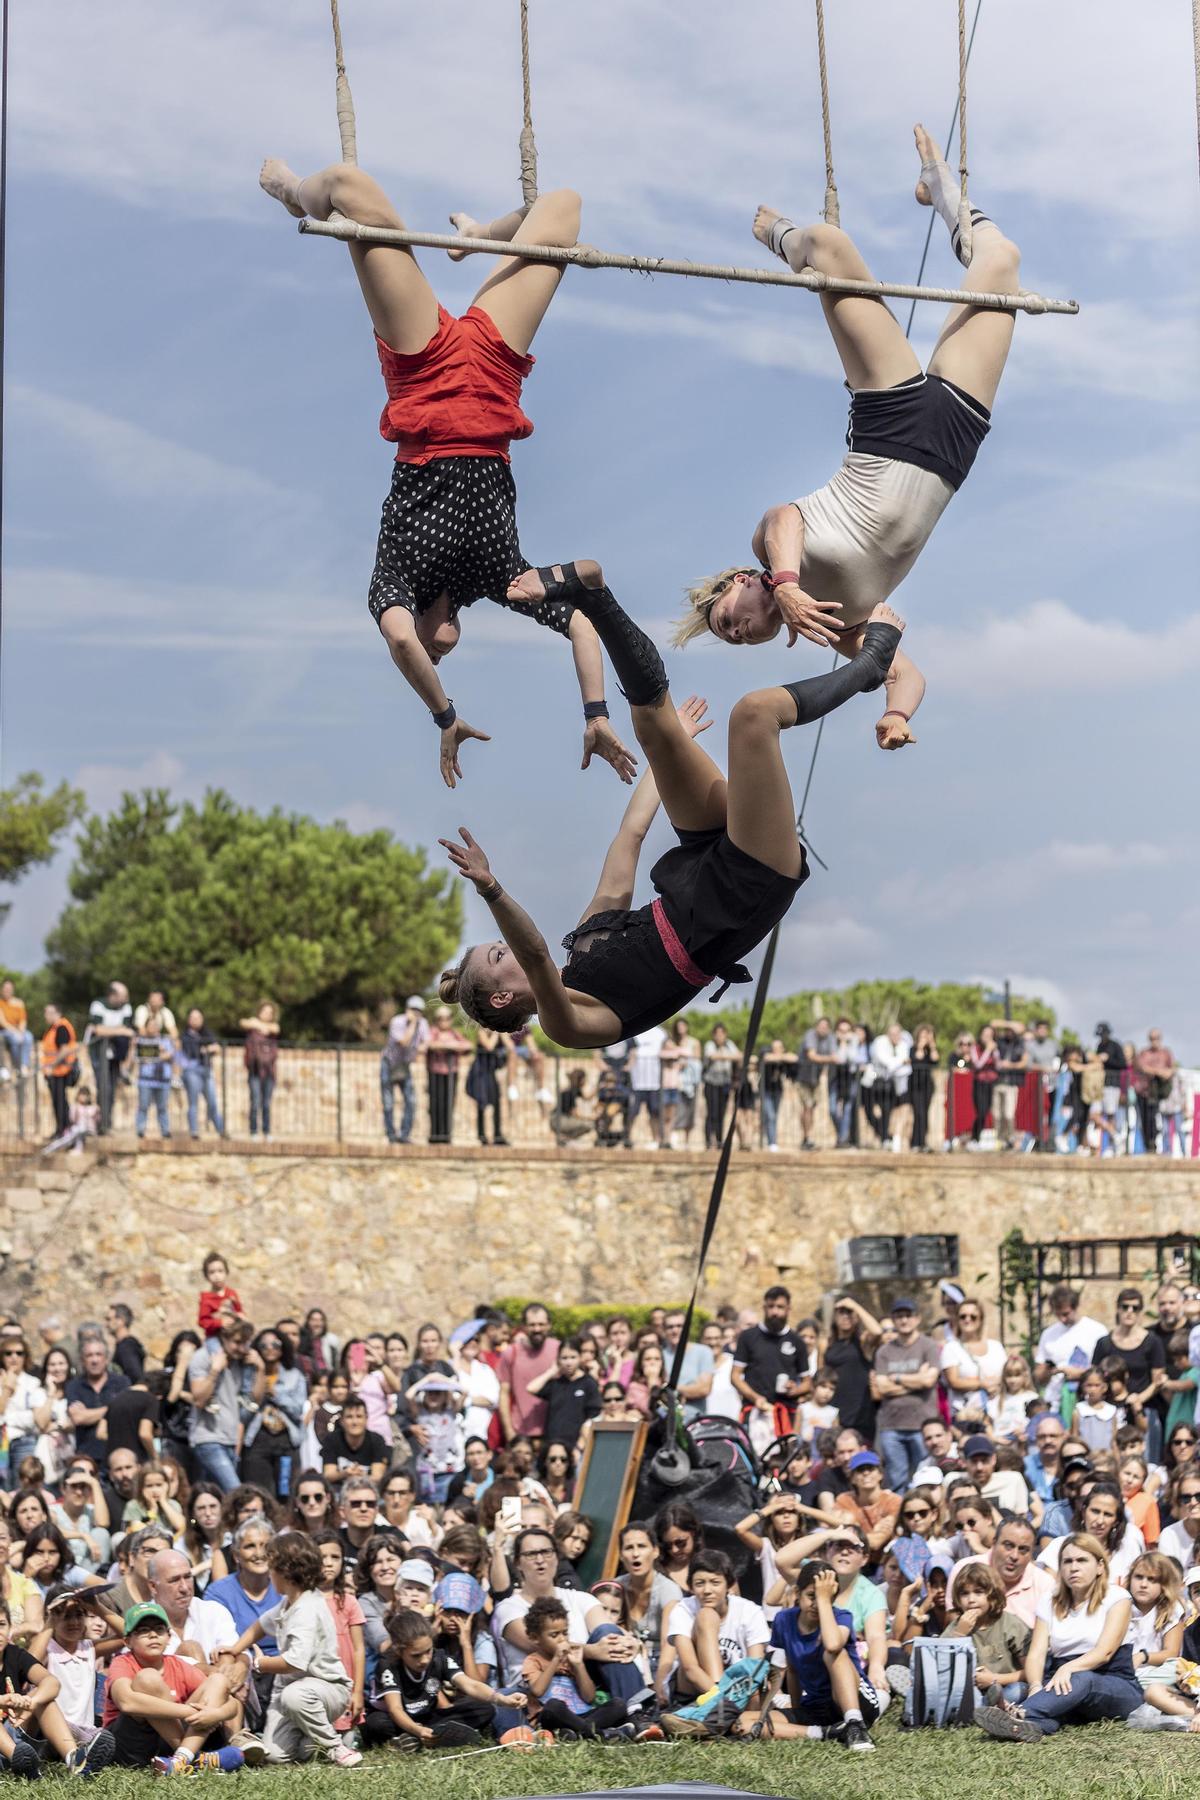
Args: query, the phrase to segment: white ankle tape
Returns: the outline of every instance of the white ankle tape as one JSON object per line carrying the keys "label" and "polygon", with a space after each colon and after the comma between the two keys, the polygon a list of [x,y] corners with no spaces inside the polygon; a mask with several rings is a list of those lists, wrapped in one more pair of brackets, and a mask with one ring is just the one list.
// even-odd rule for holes
{"label": "white ankle tape", "polygon": [[785,236],[791,231],[798,229],[790,219],[779,217],[771,226],[769,232],[769,246],[772,252],[779,257],[786,260],[782,247]]}

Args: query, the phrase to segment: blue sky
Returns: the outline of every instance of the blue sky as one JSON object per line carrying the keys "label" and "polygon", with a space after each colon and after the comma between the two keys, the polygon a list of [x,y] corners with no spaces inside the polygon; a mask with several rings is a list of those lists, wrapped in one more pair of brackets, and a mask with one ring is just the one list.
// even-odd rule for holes
{"label": "blue sky", "polygon": [[[191,796],[216,783],[259,808],[276,803],[425,844],[467,822],[550,936],[573,924],[625,795],[607,768],[579,773],[579,705],[564,646],[485,604],[475,607],[446,675],[457,705],[494,740],[467,750],[467,782],[452,796],[436,780],[434,730],[390,664],[364,604],[390,453],[375,431],[382,391],[364,312],[342,247],[301,237],[255,184],[267,151],[307,171],[337,152],[326,6],[210,0],[203,9],[15,3],[12,28],[3,777],[31,767],[81,783],[97,808],[148,782]],[[784,931],[779,990],[879,975],[1001,979],[1039,990],[1084,1031],[1101,1015],[1138,1040],[1154,1022],[1182,1054],[1200,1059],[1195,751],[1186,708],[1200,668],[1196,120],[1185,0],[1129,13],[1112,0],[985,0],[972,69],[972,196],[1023,244],[1025,285],[1082,300],[1079,319],[1020,319],[991,438],[897,600],[930,683],[914,749],[889,758],[874,748],[869,702],[842,711],[827,729],[808,824],[831,873],[815,873]],[[571,271],[541,334],[525,401],[538,429],[515,453],[523,546],[534,561],[594,553],[635,613],[662,626],[688,579],[742,557],[760,510],[827,480],[842,449],[845,395],[818,308],[808,295]],[[543,188],[568,181],[585,194],[584,236],[607,247],[761,262],[747,228],[758,200],[812,217],[824,189],[811,18],[780,0],[738,6],[533,1],[535,102]],[[515,198],[520,107],[514,0],[398,9],[393,0],[343,0],[361,155],[412,221],[438,230],[449,210],[500,211]],[[945,131],[955,93],[954,9],[836,0],[827,22],[841,213],[878,273],[914,279],[928,216],[913,204],[912,121]],[[720,726],[739,692],[824,665],[814,646],[736,651],[708,644],[670,658],[675,691],[706,693]],[[32,967],[65,891],[66,856],[17,888],[0,955]],[[431,252],[426,265],[453,310],[469,303],[481,265],[442,266]],[[939,224],[927,279],[950,283],[956,271]],[[924,308],[913,341],[931,347],[938,309]],[[795,733],[788,754],[802,779],[809,744]]]}

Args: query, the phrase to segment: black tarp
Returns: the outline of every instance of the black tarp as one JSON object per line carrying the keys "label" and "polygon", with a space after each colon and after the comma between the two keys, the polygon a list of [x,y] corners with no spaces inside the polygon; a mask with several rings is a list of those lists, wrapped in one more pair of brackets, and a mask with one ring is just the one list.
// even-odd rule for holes
{"label": "black tarp", "polygon": [[582,1794],[538,1796],[535,1800],[765,1800],[762,1795],[703,1782],[682,1781],[631,1788],[592,1790]]}

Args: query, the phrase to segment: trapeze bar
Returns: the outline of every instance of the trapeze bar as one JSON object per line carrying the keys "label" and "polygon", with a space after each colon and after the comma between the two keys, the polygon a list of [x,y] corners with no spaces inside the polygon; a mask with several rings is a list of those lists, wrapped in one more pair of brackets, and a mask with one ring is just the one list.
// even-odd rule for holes
{"label": "trapeze bar", "polygon": [[649,275],[669,275],[726,281],[799,287],[814,291],[971,305],[989,310],[1077,315],[1080,306],[1076,300],[1054,300],[1027,291],[1015,294],[928,287],[827,276],[818,272],[746,268],[603,252],[588,244],[568,247],[506,242],[501,240],[365,226],[341,217],[323,221],[301,219],[298,229],[304,234],[364,243],[515,255],[530,261],[593,268],[614,268]]}

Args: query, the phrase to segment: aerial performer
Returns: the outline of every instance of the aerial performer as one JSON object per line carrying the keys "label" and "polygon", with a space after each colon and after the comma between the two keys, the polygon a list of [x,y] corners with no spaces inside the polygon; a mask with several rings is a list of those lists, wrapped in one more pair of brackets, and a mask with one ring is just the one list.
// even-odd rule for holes
{"label": "aerial performer", "polygon": [[[884,685],[905,625],[885,603],[874,608],[850,660],[827,674],[746,694],[734,707],[729,721],[727,777],[696,741],[705,704],[690,700],[677,712],[669,700],[666,670],[656,647],[607,590],[598,563],[583,561],[525,573],[517,585],[527,598],[569,598],[595,624],[631,708],[635,732],[648,764],[605,858],[597,890],[564,944],[569,954],[561,969],[536,924],[494,874],[486,852],[464,828],[458,841],[439,839],[460,874],[473,883],[495,920],[498,938],[467,950],[456,969],[442,976],[441,995],[478,1022],[502,1031],[518,1030],[536,1013],[543,1031],[563,1047],[600,1047],[637,1034],[687,1008],[708,983],[749,980],[741,962],[786,914],[808,873],[780,742],[782,731],[818,719],[856,695]],[[661,800],[679,841],[650,871],[657,896],[648,906],[632,907],[639,854]]]}
{"label": "aerial performer", "polygon": [[[440,303],[410,248],[352,242],[348,246],[371,320],[387,394],[379,431],[398,446],[391,484],[384,506],[367,603],[397,667],[430,712],[440,733],[439,766],[448,788],[462,778],[459,749],[466,740],[489,737],[459,717],[441,682],[439,665],[461,639],[460,613],[485,597],[569,638],[584,706],[583,768],[595,754],[630,783],[637,764],[608,721],[600,640],[569,598],[513,599],[508,591],[515,577],[530,567],[519,546],[509,446],[534,430],[520,403],[522,384],[535,364],[529,348],[560,282],[564,267],[523,261],[519,254],[497,258],[465,314],[455,319]],[[327,220],[335,212],[364,225],[404,228],[382,187],[355,164],[339,163],[301,180],[285,163],[271,157],[262,166],[260,185],[294,216]],[[581,203],[576,192],[560,189],[482,227],[466,214],[450,215],[460,234],[568,246],[578,242]]]}
{"label": "aerial performer", "polygon": [[[886,302],[865,296],[821,293],[821,302],[851,396],[846,456],[833,479],[811,494],[764,512],[751,541],[759,567],[730,568],[691,587],[689,609],[673,635],[678,646],[710,632],[729,644],[762,644],[787,627],[789,648],[801,637],[852,656],[863,644],[865,623],[908,574],[951,499],[966,478],[990,426],[991,409],[1012,340],[1015,313],[961,304],[952,307],[925,371]],[[846,232],[825,222],[801,227],[766,206],[758,208],[753,234],[798,273],[806,269],[851,279],[872,279],[866,263]],[[1018,293],[1019,251],[985,214],[971,211],[973,245],[965,287],[982,292]],[[925,693],[925,679],[907,655],[897,654],[886,679],[886,707],[874,728],[879,747],[894,751],[915,740],[909,724]],[[922,165],[915,197],[946,220],[956,254],[962,258],[958,228],[959,187],[929,133],[918,124],[914,134]]]}

